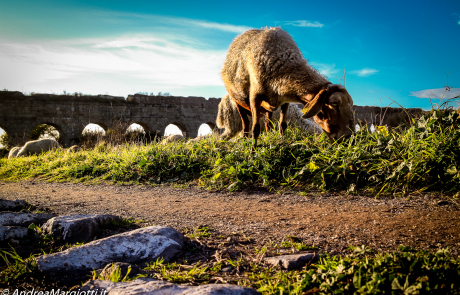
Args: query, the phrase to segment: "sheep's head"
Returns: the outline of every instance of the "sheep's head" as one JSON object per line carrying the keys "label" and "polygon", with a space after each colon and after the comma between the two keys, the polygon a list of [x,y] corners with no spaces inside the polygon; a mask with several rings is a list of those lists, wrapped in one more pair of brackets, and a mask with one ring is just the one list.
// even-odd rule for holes
{"label": "sheep's head", "polygon": [[354,126],[353,101],[346,89],[342,85],[334,84],[329,84],[327,88],[320,91],[307,106],[308,110],[303,116],[302,118],[308,118],[313,117],[315,121],[329,137],[331,141],[338,140],[342,140],[352,135],[355,128]]}

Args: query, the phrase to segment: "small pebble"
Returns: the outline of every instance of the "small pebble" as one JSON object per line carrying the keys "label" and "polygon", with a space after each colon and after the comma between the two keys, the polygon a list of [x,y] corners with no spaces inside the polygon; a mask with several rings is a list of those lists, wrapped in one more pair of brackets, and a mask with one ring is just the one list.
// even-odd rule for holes
{"label": "small pebble", "polygon": [[230,272],[232,270],[232,266],[228,266],[226,267],[221,269],[221,272]]}

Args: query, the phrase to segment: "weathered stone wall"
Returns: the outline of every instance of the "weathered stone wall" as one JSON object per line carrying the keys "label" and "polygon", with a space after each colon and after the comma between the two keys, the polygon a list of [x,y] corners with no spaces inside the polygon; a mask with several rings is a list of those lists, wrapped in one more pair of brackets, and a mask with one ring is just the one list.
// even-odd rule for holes
{"label": "weathered stone wall", "polygon": [[390,108],[392,107],[385,108],[370,106],[352,106],[355,114],[355,124],[363,124],[365,123],[369,125],[373,124],[376,125],[386,125],[389,127],[397,127],[405,124],[408,125],[410,124],[410,117],[416,119],[420,117],[423,112],[423,110],[419,108],[409,108],[404,110],[400,108]]}
{"label": "weathered stone wall", "polygon": [[163,134],[168,124],[175,124],[189,137],[196,137],[201,124],[206,123],[214,128],[218,106],[220,99],[211,98],[207,100],[202,97],[185,97],[132,95],[126,100],[122,97],[100,96],[77,96],[42,94],[34,94],[30,96],[25,96],[19,92],[0,91],[0,127],[6,131],[13,145],[21,145],[29,140],[31,131],[39,124],[48,124],[53,126],[59,131],[61,144],[65,146],[69,146],[76,142],[84,129],[88,124],[93,123],[100,125],[104,129],[112,128],[121,123],[127,126],[132,123],[136,123],[142,126],[146,132]]}
{"label": "weathered stone wall", "polygon": [[[0,127],[6,131],[13,145],[21,145],[30,139],[30,133],[38,124],[48,124],[53,126],[59,131],[61,144],[66,147],[76,143],[84,128],[91,123],[97,124],[106,130],[120,124],[127,126],[133,122],[143,126],[146,132],[163,135],[166,127],[170,124],[176,124],[187,137],[196,137],[201,124],[206,123],[214,128],[219,103],[220,99],[213,98],[207,99],[199,97],[150,96],[137,94],[128,96],[126,100],[122,97],[116,97],[104,95],[94,96],[78,96],[43,94],[34,94],[30,96],[25,96],[20,92],[0,91]],[[361,122],[377,125],[387,125],[392,128],[408,122],[408,115],[399,108],[387,108],[354,106],[356,123]],[[421,114],[422,109],[408,109],[412,117]]]}

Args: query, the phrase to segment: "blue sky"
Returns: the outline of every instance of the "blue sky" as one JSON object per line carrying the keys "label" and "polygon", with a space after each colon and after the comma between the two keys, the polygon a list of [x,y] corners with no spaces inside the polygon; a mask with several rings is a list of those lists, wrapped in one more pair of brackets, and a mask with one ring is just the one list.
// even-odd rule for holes
{"label": "blue sky", "polygon": [[[46,1],[0,0],[0,89],[46,93],[81,92],[87,94],[105,94],[125,96],[137,92],[169,92],[173,95],[189,96],[222,97],[226,92],[219,74],[227,49],[236,36],[248,29],[269,26],[280,26],[292,35],[307,60],[333,83],[338,83],[346,70],[346,86],[356,105],[388,105],[392,99],[405,107],[431,108],[429,97],[452,97],[460,94],[460,1],[294,1],[117,1]],[[445,93],[446,77],[452,89]]]}

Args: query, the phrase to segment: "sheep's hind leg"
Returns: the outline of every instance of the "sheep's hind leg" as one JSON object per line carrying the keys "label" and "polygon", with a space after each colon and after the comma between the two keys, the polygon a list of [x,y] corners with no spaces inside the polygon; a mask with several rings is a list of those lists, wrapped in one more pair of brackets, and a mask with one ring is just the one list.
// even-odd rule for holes
{"label": "sheep's hind leg", "polygon": [[237,104],[237,108],[239,113],[242,120],[243,133],[243,137],[249,137],[249,122],[248,115],[250,115],[250,112],[244,108]]}
{"label": "sheep's hind leg", "polygon": [[257,144],[260,133],[260,116],[261,118],[260,110],[261,106],[260,105],[261,101],[265,98],[265,96],[261,94],[256,94],[252,96],[250,100],[250,104],[252,119],[253,124],[252,129],[253,136],[254,142],[253,148],[251,149],[251,153],[253,153],[257,147]]}
{"label": "sheep's hind leg", "polygon": [[280,133],[282,136],[287,128],[287,115],[289,107],[289,103],[286,103],[281,106],[280,119],[279,123],[280,127],[279,129]]}

